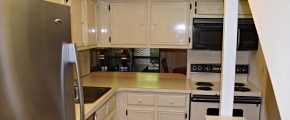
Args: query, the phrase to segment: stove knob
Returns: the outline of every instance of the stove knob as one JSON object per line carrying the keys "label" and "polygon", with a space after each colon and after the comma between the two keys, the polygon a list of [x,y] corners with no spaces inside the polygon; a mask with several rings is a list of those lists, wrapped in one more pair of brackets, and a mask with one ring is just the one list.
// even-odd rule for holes
{"label": "stove knob", "polygon": [[215,67],[211,68],[215,71],[216,71],[220,68]]}
{"label": "stove knob", "polygon": [[198,70],[201,71],[202,70],[202,66],[198,66]]}
{"label": "stove knob", "polygon": [[198,68],[196,66],[192,66],[192,70],[194,71]]}
{"label": "stove knob", "polygon": [[240,72],[242,70],[240,69],[242,68],[238,67],[236,68],[237,72]]}
{"label": "stove knob", "polygon": [[242,70],[244,72],[246,72],[248,70],[245,66]]}
{"label": "stove knob", "polygon": [[208,65],[205,69],[209,72],[211,71],[211,67],[209,66]]}

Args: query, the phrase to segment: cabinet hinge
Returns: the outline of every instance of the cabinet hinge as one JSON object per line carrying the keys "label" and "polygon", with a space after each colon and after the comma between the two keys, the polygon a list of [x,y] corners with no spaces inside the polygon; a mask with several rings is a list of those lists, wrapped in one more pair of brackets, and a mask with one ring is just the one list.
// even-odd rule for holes
{"label": "cabinet hinge", "polygon": [[195,1],[195,7],[197,7],[197,1]]}
{"label": "cabinet hinge", "polygon": [[128,114],[128,110],[126,110],[126,117]]}
{"label": "cabinet hinge", "polygon": [[195,12],[196,15],[197,13],[197,9],[196,8],[194,12]]}
{"label": "cabinet hinge", "polygon": [[111,42],[111,37],[109,37],[109,42]]}
{"label": "cabinet hinge", "polygon": [[110,12],[110,6],[109,4],[108,9]]}
{"label": "cabinet hinge", "polygon": [[192,8],[192,4],[190,4],[190,11]]}
{"label": "cabinet hinge", "polygon": [[189,36],[189,44],[191,42],[191,38]]}
{"label": "cabinet hinge", "polygon": [[187,113],[185,113],[185,119],[187,119]]}

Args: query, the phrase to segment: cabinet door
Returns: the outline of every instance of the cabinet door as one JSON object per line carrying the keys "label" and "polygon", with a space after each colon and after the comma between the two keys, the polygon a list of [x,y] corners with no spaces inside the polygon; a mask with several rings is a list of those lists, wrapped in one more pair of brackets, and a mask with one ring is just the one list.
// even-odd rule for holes
{"label": "cabinet door", "polygon": [[96,111],[96,117],[97,115],[96,120],[105,120],[105,119],[107,115],[107,108],[106,104],[104,105],[100,108],[100,109]]}
{"label": "cabinet door", "polygon": [[109,8],[109,4],[105,2],[101,1],[98,1],[97,4],[97,27],[98,25],[97,29],[98,29],[97,31],[98,33],[97,38],[97,45],[101,47],[106,47],[110,45],[109,41],[110,33],[110,12],[108,8]]}
{"label": "cabinet door", "polygon": [[[196,11],[195,9],[195,14],[198,15],[209,15],[210,18],[211,17],[220,17],[216,15],[223,15],[224,9],[224,4],[223,0],[196,0],[195,3]],[[251,15],[251,11],[247,0],[239,0],[239,4],[238,13],[241,17],[241,15],[249,16]],[[215,15],[216,16],[210,16],[211,15]]]}
{"label": "cabinet door", "polygon": [[151,44],[167,44],[180,45],[184,45],[188,44],[189,39],[188,35],[189,31],[189,3],[185,2],[172,2],[168,3],[164,2],[153,2],[151,8]]}
{"label": "cabinet door", "polygon": [[83,51],[79,52],[79,56],[80,66],[81,75],[82,77],[90,73],[90,53],[87,49],[87,51]]}
{"label": "cabinet door", "polygon": [[116,120],[116,112],[114,111],[104,120]]}
{"label": "cabinet door", "polygon": [[185,112],[181,112],[175,111],[177,112],[171,111],[158,111],[158,120],[183,120],[187,119],[187,114],[183,113]]}
{"label": "cabinet door", "polygon": [[97,5],[95,1],[93,0],[87,0],[86,3],[87,12],[86,10],[87,15],[86,13],[87,17],[86,15],[87,21],[86,21],[87,23],[86,29],[87,35],[87,39],[88,45],[95,45],[97,41],[96,38],[96,5]]}
{"label": "cabinet door", "polygon": [[111,44],[126,44],[124,45],[133,44],[146,44],[146,39],[147,13],[147,7],[145,3],[141,2],[132,2],[128,3],[113,3],[110,5],[111,15]]}
{"label": "cabinet door", "polygon": [[155,109],[128,109],[128,119],[126,120],[153,120],[155,119],[154,110]]}
{"label": "cabinet door", "polygon": [[84,23],[85,13],[84,8],[85,4],[84,0],[75,0],[71,1],[71,18],[72,34],[72,41],[78,45],[76,46],[84,46],[85,37],[84,34],[85,28]]}

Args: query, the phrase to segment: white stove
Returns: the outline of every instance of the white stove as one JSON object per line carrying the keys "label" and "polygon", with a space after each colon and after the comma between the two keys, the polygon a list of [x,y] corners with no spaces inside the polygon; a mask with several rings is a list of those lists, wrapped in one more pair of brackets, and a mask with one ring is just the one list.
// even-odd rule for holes
{"label": "white stove", "polygon": [[[204,120],[205,115],[219,115],[220,90],[221,89],[220,84],[220,78],[221,78],[220,74],[221,68],[219,64],[191,64],[191,69],[190,78],[192,83],[191,104],[191,113],[190,120]],[[260,109],[261,99],[262,95],[260,90],[253,85],[247,81],[248,73],[248,65],[236,65],[236,79],[234,97],[234,103],[233,116],[244,117],[248,120],[260,120]]]}

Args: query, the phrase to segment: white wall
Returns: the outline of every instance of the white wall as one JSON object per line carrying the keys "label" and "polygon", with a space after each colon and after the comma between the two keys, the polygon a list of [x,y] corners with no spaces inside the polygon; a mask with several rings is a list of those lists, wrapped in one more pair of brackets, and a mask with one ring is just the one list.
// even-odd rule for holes
{"label": "white wall", "polygon": [[261,116],[261,120],[279,120],[281,119],[280,116],[278,109],[277,104],[274,93],[273,89],[266,64],[265,61],[265,60],[261,46],[259,44],[259,47],[257,51],[252,53],[250,56],[249,65],[250,65],[249,69],[250,71],[248,81],[255,85],[255,86],[261,90],[262,94]]}
{"label": "white wall", "polygon": [[272,83],[279,110],[282,120],[290,120],[290,113],[289,115],[290,107],[290,95],[289,93],[290,89],[289,84],[290,86],[289,72],[290,74],[290,55],[289,53],[290,49],[289,45],[290,45],[290,2],[289,0],[249,0],[250,7],[251,9],[262,47],[269,73]]}

